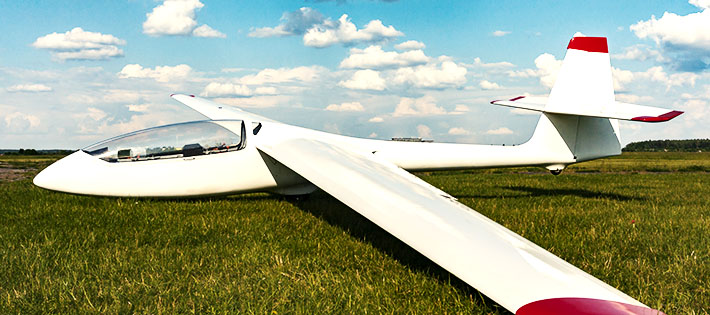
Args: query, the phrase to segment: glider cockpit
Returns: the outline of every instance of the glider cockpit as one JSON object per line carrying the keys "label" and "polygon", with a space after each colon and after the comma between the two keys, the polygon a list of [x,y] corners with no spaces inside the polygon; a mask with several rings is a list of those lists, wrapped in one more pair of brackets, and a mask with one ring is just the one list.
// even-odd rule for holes
{"label": "glider cockpit", "polygon": [[116,163],[182,158],[222,153],[240,150],[246,146],[246,138],[243,131],[244,123],[240,120],[213,120],[211,121],[195,121],[168,125],[141,130],[116,137],[103,141],[82,149],[86,153],[107,162]]}

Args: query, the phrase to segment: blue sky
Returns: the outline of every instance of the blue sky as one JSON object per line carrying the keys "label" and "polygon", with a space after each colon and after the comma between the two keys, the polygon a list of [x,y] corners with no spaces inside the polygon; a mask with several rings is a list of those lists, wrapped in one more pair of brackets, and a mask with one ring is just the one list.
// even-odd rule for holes
{"label": "blue sky", "polygon": [[667,124],[621,123],[623,143],[649,139],[710,138],[710,128],[704,127],[710,115],[710,1],[546,1],[212,1],[208,0],[46,1],[0,1],[3,40],[0,57],[0,148],[80,148],[108,137],[161,124],[200,119],[200,115],[168,98],[171,93],[196,94],[292,124],[354,136],[384,139],[401,136],[420,136],[438,141],[476,143],[522,143],[530,137],[537,120],[537,115],[489,105],[490,100],[521,95],[547,95],[570,38],[576,33],[608,37],[617,100],[687,111]]}

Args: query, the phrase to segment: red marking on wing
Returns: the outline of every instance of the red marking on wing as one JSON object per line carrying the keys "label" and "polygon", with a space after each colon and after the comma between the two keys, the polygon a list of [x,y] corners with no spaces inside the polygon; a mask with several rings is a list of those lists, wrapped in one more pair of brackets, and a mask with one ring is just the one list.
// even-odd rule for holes
{"label": "red marking on wing", "polygon": [[516,97],[508,100],[511,101],[516,101],[520,99],[525,98],[525,96],[520,96]]}
{"label": "red marking on wing", "polygon": [[652,122],[664,122],[674,118],[684,113],[685,112],[679,111],[674,111],[676,110],[663,114],[659,116],[641,116],[632,118],[631,120],[635,121]]}
{"label": "red marking on wing", "polygon": [[515,315],[542,315],[561,314],[594,315],[603,314],[610,315],[667,315],[661,311],[642,306],[637,306],[619,302],[596,299],[584,298],[554,298],[552,299],[540,300],[525,305],[516,311]]}
{"label": "red marking on wing", "polygon": [[607,39],[604,37],[573,37],[570,41],[567,49],[574,49],[581,50],[589,52],[593,52],[608,53]]}

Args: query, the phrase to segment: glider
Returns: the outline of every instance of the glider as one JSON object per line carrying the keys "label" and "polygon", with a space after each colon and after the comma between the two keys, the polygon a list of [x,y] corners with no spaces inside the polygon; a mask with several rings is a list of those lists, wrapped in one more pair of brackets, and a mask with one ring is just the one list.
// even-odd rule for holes
{"label": "glider", "polygon": [[557,175],[569,164],[621,154],[618,120],[657,122],[670,120],[682,112],[615,101],[607,42],[605,37],[575,37],[570,42],[556,82],[547,99],[520,97],[490,103],[542,112],[534,133],[529,142],[516,146],[503,146],[385,141],[341,136],[289,125],[190,95],[171,95],[174,99],[203,114],[208,120],[175,124],[142,130],[106,140],[77,151],[47,167],[34,178],[34,184],[50,190],[87,195],[146,197],[175,197],[216,195],[263,191],[287,195],[309,194],[319,187],[515,314],[662,314],[590,275],[504,227],[460,203],[455,198],[407,172],[414,170],[441,170],[532,165],[544,167]]}

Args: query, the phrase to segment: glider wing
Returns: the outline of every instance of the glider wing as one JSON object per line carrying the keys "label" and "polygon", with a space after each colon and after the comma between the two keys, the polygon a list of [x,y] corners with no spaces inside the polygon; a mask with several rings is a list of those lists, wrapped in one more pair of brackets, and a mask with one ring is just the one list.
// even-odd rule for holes
{"label": "glider wing", "polygon": [[630,311],[635,309],[653,311],[622,292],[606,284],[497,223],[463,205],[447,194],[395,165],[372,154],[359,153],[337,145],[313,139],[293,138],[261,143],[256,147],[344,203],[390,233],[512,312],[525,315],[527,310],[572,311],[577,307],[603,307],[620,310],[617,314],[638,314]]}

